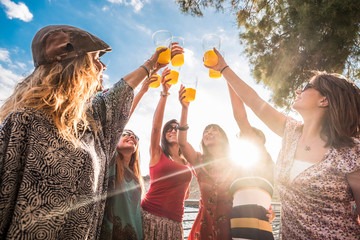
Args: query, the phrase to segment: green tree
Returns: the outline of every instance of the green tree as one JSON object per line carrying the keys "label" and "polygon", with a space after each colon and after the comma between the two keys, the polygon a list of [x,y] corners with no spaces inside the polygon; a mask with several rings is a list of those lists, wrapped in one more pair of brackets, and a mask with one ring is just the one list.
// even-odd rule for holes
{"label": "green tree", "polygon": [[266,85],[272,92],[272,101],[279,107],[289,107],[295,96],[295,90],[312,75],[311,70],[317,70],[341,73],[356,81],[360,79],[360,67],[359,63],[360,49],[360,0],[241,0],[176,0],[182,11],[197,16],[202,16],[202,9],[212,7],[220,11],[230,9],[236,17],[240,31],[239,38],[245,46],[245,51],[251,64],[253,75],[257,82]]}

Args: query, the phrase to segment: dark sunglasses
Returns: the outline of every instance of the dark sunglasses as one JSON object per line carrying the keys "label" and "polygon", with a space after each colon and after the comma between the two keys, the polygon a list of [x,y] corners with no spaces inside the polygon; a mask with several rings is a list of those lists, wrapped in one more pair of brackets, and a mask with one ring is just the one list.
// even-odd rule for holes
{"label": "dark sunglasses", "polygon": [[308,84],[305,84],[301,91],[302,92],[306,91],[308,89],[312,88],[318,91],[319,92],[324,96],[326,95],[320,90],[312,84],[310,83],[306,83]]}
{"label": "dark sunglasses", "polygon": [[166,130],[166,132],[172,132],[173,130],[178,131],[178,126],[177,125],[175,126],[170,125]]}
{"label": "dark sunglasses", "polygon": [[301,91],[302,92],[306,91],[307,89],[314,88],[314,86],[310,83],[306,83],[308,84],[305,84]]}
{"label": "dark sunglasses", "polygon": [[134,134],[130,132],[123,132],[121,136],[125,138],[130,138],[131,136],[137,141],[139,141],[139,137]]}

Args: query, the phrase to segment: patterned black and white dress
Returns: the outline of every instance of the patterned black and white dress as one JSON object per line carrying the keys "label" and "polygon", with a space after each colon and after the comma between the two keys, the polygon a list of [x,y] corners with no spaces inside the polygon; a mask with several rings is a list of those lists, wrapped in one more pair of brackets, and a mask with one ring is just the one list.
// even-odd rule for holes
{"label": "patterned black and white dress", "polygon": [[51,118],[42,112],[24,108],[10,113],[1,124],[0,129],[0,239],[98,239],[102,222],[107,189],[108,169],[109,162],[114,155],[116,144],[127,122],[134,94],[133,89],[123,79],[107,92],[96,96],[89,107],[89,112],[92,116],[97,130],[96,134],[89,126],[86,130],[79,147],[75,148],[73,144],[61,138]]}

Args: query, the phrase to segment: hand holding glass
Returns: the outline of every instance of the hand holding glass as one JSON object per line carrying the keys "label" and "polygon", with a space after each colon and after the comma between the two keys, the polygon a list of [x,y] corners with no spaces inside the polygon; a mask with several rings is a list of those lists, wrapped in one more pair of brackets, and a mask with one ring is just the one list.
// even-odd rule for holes
{"label": "hand holding glass", "polygon": [[[171,60],[172,65],[175,67],[179,67],[183,65],[184,63],[184,54],[176,54]],[[182,48],[184,47],[184,39],[181,37],[173,37],[172,39],[172,43],[177,43],[177,47],[178,46]]]}
{"label": "hand holding glass", "polygon": [[197,87],[198,78],[196,77],[190,77],[192,78],[184,79],[183,78],[182,82],[185,87],[186,92],[185,90],[184,97],[185,95],[184,101],[190,102],[195,100],[196,91]]}
{"label": "hand holding glass", "polygon": [[159,54],[158,62],[160,64],[167,64],[170,62],[171,58],[171,52],[170,48],[169,48],[172,41],[172,34],[168,31],[164,30],[160,30],[156,32],[152,35],[152,37],[153,41],[156,48],[156,50],[163,48],[167,48],[165,49],[167,50]]}
{"label": "hand holding glass", "polygon": [[155,88],[159,87],[161,82],[161,78],[158,74],[154,74],[151,78],[157,78],[156,81],[153,82],[149,84],[149,87]]}
{"label": "hand holding glass", "polygon": [[220,49],[221,41],[220,37],[214,34],[207,34],[206,36],[205,34],[202,40],[202,45],[204,52],[204,64],[211,67],[215,66],[218,62],[218,58],[216,54],[213,50],[213,48],[216,48],[218,50]]}
{"label": "hand holding glass", "polygon": [[168,83],[168,84],[173,85],[177,83],[178,82],[179,72],[175,71],[176,70],[171,70],[170,75],[169,73],[166,77],[165,75],[165,80],[171,79]]}

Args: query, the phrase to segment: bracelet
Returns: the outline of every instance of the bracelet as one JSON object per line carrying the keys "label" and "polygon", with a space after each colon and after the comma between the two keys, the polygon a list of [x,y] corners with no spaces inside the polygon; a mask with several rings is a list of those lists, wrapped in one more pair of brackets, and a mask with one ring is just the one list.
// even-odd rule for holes
{"label": "bracelet", "polygon": [[167,93],[163,93],[161,90],[160,95],[161,97],[165,97],[171,94],[169,92]]}
{"label": "bracelet", "polygon": [[229,67],[227,64],[223,69],[222,67],[222,70],[220,70],[221,75],[222,73],[225,69]]}
{"label": "bracelet", "polygon": [[143,68],[146,70],[148,77],[149,79],[150,77],[150,72],[149,68],[144,65],[139,66]]}
{"label": "bracelet", "polygon": [[189,129],[189,127],[187,123],[186,125],[181,127],[179,126],[177,126],[177,129],[181,131],[185,131]]}

